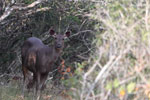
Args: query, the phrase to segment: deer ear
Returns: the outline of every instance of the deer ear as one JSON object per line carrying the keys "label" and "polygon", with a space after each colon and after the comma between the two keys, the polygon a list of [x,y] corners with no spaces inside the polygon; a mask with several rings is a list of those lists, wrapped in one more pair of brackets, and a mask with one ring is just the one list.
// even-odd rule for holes
{"label": "deer ear", "polygon": [[68,31],[65,33],[66,37],[69,37],[71,32],[69,31]]}
{"label": "deer ear", "polygon": [[56,32],[52,29],[49,30],[50,35],[54,35],[55,33]]}

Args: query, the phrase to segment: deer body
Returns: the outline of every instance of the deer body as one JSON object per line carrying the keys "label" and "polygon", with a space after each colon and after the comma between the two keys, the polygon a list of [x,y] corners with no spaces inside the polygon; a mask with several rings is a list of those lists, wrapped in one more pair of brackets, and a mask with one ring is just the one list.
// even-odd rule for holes
{"label": "deer body", "polygon": [[[53,66],[56,61],[60,55],[64,46],[64,35],[57,34],[59,35],[55,35],[56,40],[55,40],[54,44],[50,46],[45,46],[47,45],[43,44],[41,40],[35,37],[31,37],[26,40],[23,45],[21,49],[22,61],[22,67],[24,78],[23,94],[24,94],[24,90],[26,81],[28,76],[28,71],[32,72],[33,74],[33,79],[32,84],[34,85],[35,83],[34,94],[34,95],[38,93],[38,91],[40,96],[40,91],[43,86],[44,85],[47,78],[49,72],[52,72],[53,68]],[[52,30],[50,30],[50,34],[53,35],[56,33]],[[68,33],[66,32],[66,34],[70,34]],[[39,100],[39,97],[38,98]]]}
{"label": "deer body", "polygon": [[[43,44],[38,38],[32,37],[30,38],[26,41],[24,43],[22,50],[22,55],[24,56],[22,56],[24,60],[23,61],[23,65],[25,65],[28,70],[34,73],[38,72],[39,71],[41,73],[48,73],[51,69],[51,67],[60,55],[61,51],[59,50],[55,50],[55,49],[54,45],[52,45],[49,47]],[[26,55],[23,55],[24,54]]]}

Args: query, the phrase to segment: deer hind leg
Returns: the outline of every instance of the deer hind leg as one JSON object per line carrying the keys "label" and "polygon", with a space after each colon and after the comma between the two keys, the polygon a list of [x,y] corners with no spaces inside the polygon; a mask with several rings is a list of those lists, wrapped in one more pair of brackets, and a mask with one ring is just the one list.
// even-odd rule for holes
{"label": "deer hind leg", "polygon": [[35,82],[34,89],[33,100],[35,100],[36,97],[36,100],[39,100],[40,98],[41,92],[40,94],[41,90],[40,92],[41,88],[41,83],[40,85],[41,81],[40,83],[41,76],[40,73],[34,73],[34,78]]}
{"label": "deer hind leg", "polygon": [[35,81],[31,72],[30,75],[28,77],[29,83],[28,81],[27,87],[29,93],[30,91],[34,86],[35,84]]}
{"label": "deer hind leg", "polygon": [[27,79],[28,71],[26,67],[24,66],[22,66],[23,76],[23,86],[22,93],[24,98],[24,93],[26,82],[27,84]]}
{"label": "deer hind leg", "polygon": [[[36,54],[33,52],[31,52],[27,57],[27,65],[30,66],[31,73],[29,73],[28,79],[29,81],[27,87],[27,88],[30,92],[30,89],[34,87],[36,79],[35,76],[36,75],[32,72],[34,72],[36,71],[35,67],[36,61]],[[31,74],[32,73],[32,76]]]}
{"label": "deer hind leg", "polygon": [[35,83],[35,85],[33,87],[33,100],[35,100],[36,96],[36,92],[37,88],[36,90],[37,81],[37,77],[36,73],[33,73],[33,80]]}
{"label": "deer hind leg", "polygon": [[34,77],[33,80],[34,78],[33,82],[34,81],[36,85],[34,87],[34,93],[33,100],[35,100],[36,97],[36,100],[39,100],[41,96],[41,91],[44,85],[45,85],[45,81],[48,75],[49,74],[44,74],[36,73],[35,75],[34,73]]}

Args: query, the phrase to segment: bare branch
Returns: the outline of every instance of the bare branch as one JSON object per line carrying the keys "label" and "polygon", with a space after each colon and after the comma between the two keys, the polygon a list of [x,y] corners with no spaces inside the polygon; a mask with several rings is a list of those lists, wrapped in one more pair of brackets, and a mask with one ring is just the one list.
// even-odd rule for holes
{"label": "bare branch", "polygon": [[46,0],[38,0],[29,5],[25,7],[13,6],[12,8],[15,10],[24,10],[35,7],[37,5],[43,2],[44,1]]}
{"label": "bare branch", "polygon": [[87,95],[85,100],[88,100],[88,98],[91,92],[94,88],[97,82],[101,79],[103,75],[106,71],[106,70],[110,71],[111,67],[113,67],[113,65],[117,63],[121,58],[123,55],[127,53],[130,49],[130,47],[129,47],[125,50],[124,51],[124,52],[120,54],[120,55],[116,57],[117,56],[112,56],[112,57],[109,61],[103,68],[99,73],[96,78],[93,84],[92,84],[90,89]]}
{"label": "bare branch", "polygon": [[[0,18],[0,22],[1,22],[5,19],[15,10],[26,10],[30,8],[32,8],[39,4],[40,4],[46,0],[38,0],[29,5],[25,7],[17,6],[15,5],[11,7],[10,6],[6,7],[5,11],[1,17]],[[42,9],[42,10],[46,10],[47,8],[46,9]],[[39,11],[39,10],[38,9],[38,11]]]}
{"label": "bare branch", "polygon": [[11,14],[13,10],[13,8],[7,7],[6,11],[4,13],[0,18],[0,22],[1,22]]}

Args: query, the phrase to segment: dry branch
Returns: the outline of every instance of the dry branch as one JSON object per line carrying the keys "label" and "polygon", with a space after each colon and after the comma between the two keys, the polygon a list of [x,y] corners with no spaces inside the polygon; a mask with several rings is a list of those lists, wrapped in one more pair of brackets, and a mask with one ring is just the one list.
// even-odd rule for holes
{"label": "dry branch", "polygon": [[[0,17],[0,22],[2,22],[3,20],[6,19],[8,16],[10,16],[11,14],[14,10],[17,10],[20,11],[20,10],[27,10],[27,9],[33,8],[38,5],[45,1],[45,0],[38,0],[27,6],[23,7],[22,6],[16,6],[16,5],[13,5],[13,6],[8,6],[5,8],[5,12],[2,14],[2,16]],[[45,9],[42,9],[42,10],[45,10]],[[47,9],[47,8],[46,8]],[[39,11],[39,10],[38,10]]]}
{"label": "dry branch", "polygon": [[123,51],[119,56],[112,56],[111,58],[105,66],[104,66],[95,79],[94,83],[92,84],[90,89],[87,95],[85,100],[88,100],[88,98],[91,92],[94,88],[97,83],[102,77],[104,74],[105,73],[107,72],[108,73],[117,62],[121,59],[123,55],[127,53],[130,49],[130,47],[128,47],[125,51],[124,49],[124,53]]}

